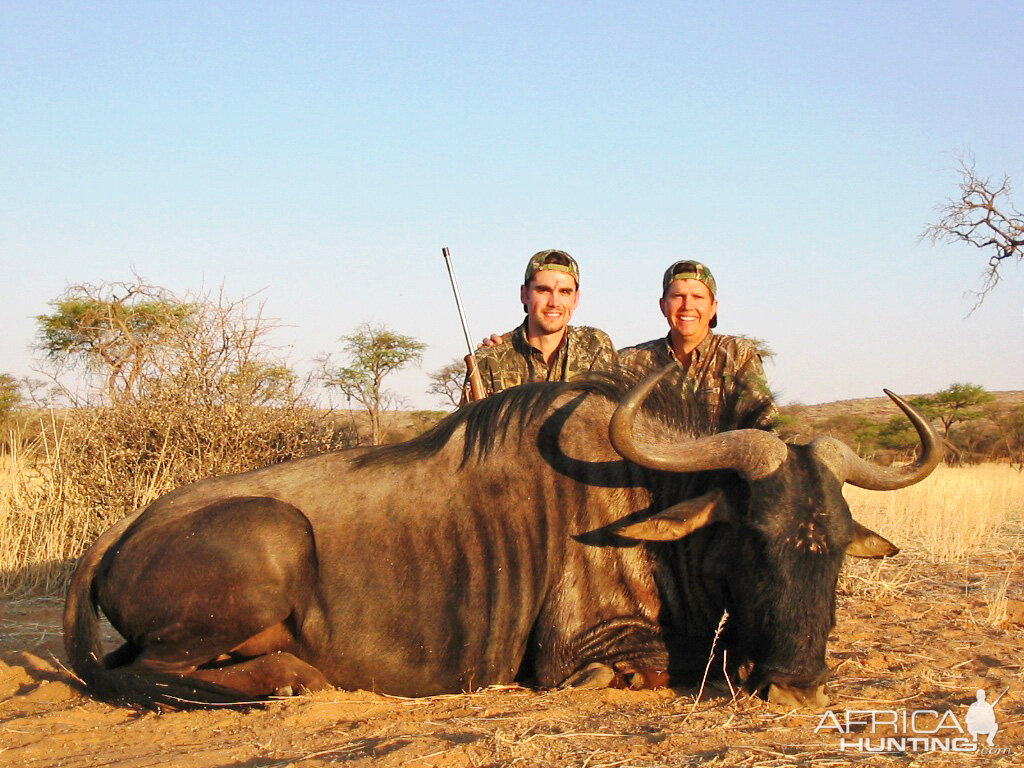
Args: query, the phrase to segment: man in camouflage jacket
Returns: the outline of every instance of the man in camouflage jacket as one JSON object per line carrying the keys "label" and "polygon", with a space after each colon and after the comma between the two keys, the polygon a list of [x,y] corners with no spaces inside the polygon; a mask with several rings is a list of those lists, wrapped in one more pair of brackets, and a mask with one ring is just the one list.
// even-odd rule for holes
{"label": "man in camouflage jacket", "polygon": [[674,361],[679,363],[679,371],[673,374],[672,386],[678,387],[690,409],[690,423],[696,434],[703,435],[739,428],[774,429],[779,414],[765,377],[758,348],[754,342],[747,338],[714,334],[711,329],[717,326],[717,286],[711,271],[703,264],[693,261],[680,261],[670,266],[663,276],[663,293],[659,305],[671,328],[667,336],[618,351],[620,366],[638,375],[646,375]]}
{"label": "man in camouflage jacket", "polygon": [[[591,370],[615,370],[617,361],[615,349],[608,335],[596,328],[568,326],[569,321],[579,301],[579,267],[569,254],[559,250],[546,250],[535,254],[528,263],[519,295],[527,316],[521,326],[501,336],[501,341],[479,349],[476,355],[483,385],[488,395],[526,382],[545,381],[564,381]],[[468,382],[467,376],[462,402],[467,402]]]}

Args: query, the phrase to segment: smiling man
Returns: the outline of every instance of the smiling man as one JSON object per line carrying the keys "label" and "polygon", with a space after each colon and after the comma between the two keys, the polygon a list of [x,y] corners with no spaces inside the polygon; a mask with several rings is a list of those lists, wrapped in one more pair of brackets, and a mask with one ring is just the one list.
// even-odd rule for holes
{"label": "smiling man", "polygon": [[[616,352],[610,339],[604,332],[594,328],[569,326],[569,322],[579,302],[579,266],[567,252],[552,249],[539,252],[528,261],[519,297],[527,317],[519,327],[494,340],[493,345],[480,348],[476,354],[483,384],[488,395],[526,382],[543,381],[564,381],[591,370],[613,370],[616,366]],[[462,398],[465,404],[469,379]]]}
{"label": "smiling man", "polygon": [[674,383],[692,406],[691,412],[692,425],[696,434],[709,434],[739,428],[773,429],[779,415],[766,380],[756,343],[747,338],[714,334],[718,318],[717,284],[710,270],[700,262],[687,260],[673,263],[663,275],[663,290],[659,306],[669,325],[669,335],[618,351],[620,364],[640,377],[656,370],[675,360],[681,367]]}

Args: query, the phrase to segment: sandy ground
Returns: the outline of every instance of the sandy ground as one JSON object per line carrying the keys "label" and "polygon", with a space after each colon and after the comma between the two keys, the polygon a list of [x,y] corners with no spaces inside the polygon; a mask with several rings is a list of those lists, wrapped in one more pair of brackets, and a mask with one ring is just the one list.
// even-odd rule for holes
{"label": "sandy ground", "polygon": [[[176,766],[260,768],[272,766],[575,766],[593,768],[616,766],[939,765],[1024,765],[1024,626],[1019,604],[1010,603],[1010,618],[993,627],[989,608],[1002,589],[1020,600],[1024,582],[1024,564],[995,557],[958,566],[927,564],[903,554],[883,565],[856,566],[843,578],[837,627],[830,644],[832,721],[819,712],[785,712],[744,696],[733,698],[722,680],[702,691],[687,689],[653,691],[541,692],[517,688],[421,699],[401,699],[364,692],[331,691],[279,701],[255,711],[139,712],[91,700],[63,666],[59,598],[0,602],[0,766]],[[851,710],[890,710],[909,718],[915,710],[935,710],[918,716],[919,727],[903,736],[920,736],[944,722],[937,736],[966,737],[966,712],[981,687],[991,700],[1009,688],[994,710],[1000,728],[988,753],[926,752],[912,742],[891,745],[905,750],[883,755],[856,751],[862,740],[897,736],[883,714],[874,735],[868,726],[854,726],[845,749],[835,725]]]}

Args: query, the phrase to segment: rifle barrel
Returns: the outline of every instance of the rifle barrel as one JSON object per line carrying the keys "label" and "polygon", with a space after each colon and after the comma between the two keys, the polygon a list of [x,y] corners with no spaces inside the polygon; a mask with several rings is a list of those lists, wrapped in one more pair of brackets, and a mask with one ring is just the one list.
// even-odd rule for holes
{"label": "rifle barrel", "polygon": [[442,251],[450,279],[467,347],[469,354],[475,356],[475,351],[472,344],[464,309],[461,299],[456,276],[453,268],[448,247],[443,247]]}
{"label": "rifle barrel", "polygon": [[468,392],[464,392],[464,398],[470,402],[480,400],[486,397],[486,391],[477,364],[475,352],[470,335],[467,321],[448,247],[443,247],[442,252],[448,271],[467,347],[468,353],[465,357],[465,361],[467,369],[467,378],[469,383]]}

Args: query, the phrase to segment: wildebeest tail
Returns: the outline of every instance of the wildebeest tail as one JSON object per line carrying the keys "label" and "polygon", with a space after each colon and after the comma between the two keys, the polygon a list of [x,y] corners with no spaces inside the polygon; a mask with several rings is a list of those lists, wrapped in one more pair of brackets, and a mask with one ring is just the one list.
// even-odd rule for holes
{"label": "wildebeest tail", "polygon": [[95,590],[95,578],[105,555],[139,516],[141,510],[121,521],[104,533],[80,558],[68,589],[63,618],[64,647],[72,669],[95,697],[114,703],[130,704],[150,708],[170,707],[180,709],[225,706],[250,706],[260,702],[241,702],[242,696],[238,691],[175,674],[142,672],[129,669],[108,669],[104,664],[98,607]]}

